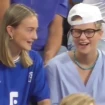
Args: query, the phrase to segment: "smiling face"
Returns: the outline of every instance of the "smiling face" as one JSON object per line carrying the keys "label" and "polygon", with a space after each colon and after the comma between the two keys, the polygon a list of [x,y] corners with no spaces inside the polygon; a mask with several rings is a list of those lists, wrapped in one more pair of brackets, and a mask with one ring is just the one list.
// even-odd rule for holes
{"label": "smiling face", "polygon": [[[82,32],[81,36],[77,38],[73,37],[74,42],[77,50],[78,51],[82,53],[85,53],[86,54],[92,51],[92,50],[96,50],[97,48],[98,41],[101,39],[103,33],[100,29],[100,31],[96,31],[93,36],[94,37],[88,38],[86,37],[86,33]],[[73,29],[81,30],[85,30],[92,29],[97,30],[96,25],[95,27],[95,23],[87,23],[89,24],[85,24],[73,26]],[[87,30],[87,35],[90,35],[92,33],[88,31]]]}
{"label": "smiling face", "polygon": [[22,49],[27,50],[31,50],[32,43],[37,39],[37,35],[36,31],[38,27],[38,21],[36,17],[37,16],[31,16],[27,17],[23,20],[21,22],[16,28],[11,27],[13,26],[7,26],[11,28],[8,28],[9,31],[8,32],[11,38],[12,36],[13,38],[13,40],[11,40],[11,44],[13,44],[15,48],[17,48],[21,50],[24,50]]}

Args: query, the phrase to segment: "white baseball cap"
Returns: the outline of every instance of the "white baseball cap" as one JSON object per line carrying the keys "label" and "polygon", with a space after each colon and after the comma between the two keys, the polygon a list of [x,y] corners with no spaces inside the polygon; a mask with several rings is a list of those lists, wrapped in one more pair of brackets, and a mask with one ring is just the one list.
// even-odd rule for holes
{"label": "white baseball cap", "polygon": [[[78,4],[77,4],[71,8],[71,9],[68,15],[68,23],[71,25],[78,25],[83,24],[90,23],[98,21],[101,21],[101,19],[103,23],[104,22],[102,16],[100,9],[96,6],[90,4],[80,3]],[[73,22],[72,18],[75,16],[79,16],[83,19],[79,20],[74,20]]]}

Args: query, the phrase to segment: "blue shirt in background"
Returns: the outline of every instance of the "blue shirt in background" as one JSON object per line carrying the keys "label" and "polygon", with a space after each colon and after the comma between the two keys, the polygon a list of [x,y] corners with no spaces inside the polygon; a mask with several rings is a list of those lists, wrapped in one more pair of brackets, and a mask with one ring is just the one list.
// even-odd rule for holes
{"label": "blue shirt in background", "polygon": [[34,42],[33,47],[32,46],[33,50],[35,50],[39,51],[44,50],[44,45],[45,47],[48,37],[48,32],[49,26],[52,21],[53,20],[55,15],[58,14],[64,17],[66,17],[68,12],[68,0],[11,0],[11,3],[21,3],[26,5],[30,7],[34,10],[35,10],[38,15],[39,26],[38,31],[38,40]]}

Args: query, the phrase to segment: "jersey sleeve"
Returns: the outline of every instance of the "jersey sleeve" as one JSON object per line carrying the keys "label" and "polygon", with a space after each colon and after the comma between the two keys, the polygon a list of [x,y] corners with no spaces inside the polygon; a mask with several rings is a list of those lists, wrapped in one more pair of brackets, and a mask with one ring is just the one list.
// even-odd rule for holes
{"label": "jersey sleeve", "polygon": [[40,56],[38,55],[37,54],[37,59],[35,60],[36,62],[35,61],[34,75],[32,83],[32,89],[31,87],[32,91],[32,100],[34,100],[34,102],[38,102],[44,100],[45,99],[49,99],[49,89],[46,77],[45,68],[44,70],[43,62]]}
{"label": "jersey sleeve", "polygon": [[50,96],[52,104],[53,105],[59,105],[60,102],[62,98],[62,94],[61,89],[59,76],[56,69],[57,69],[55,65],[53,65],[47,64],[49,65],[45,65],[47,66],[45,67],[47,72],[48,86],[49,84],[50,92]]}
{"label": "jersey sleeve", "polygon": [[69,9],[69,5],[68,0],[60,0],[60,1],[57,8],[56,14],[61,15],[63,17],[67,17]]}

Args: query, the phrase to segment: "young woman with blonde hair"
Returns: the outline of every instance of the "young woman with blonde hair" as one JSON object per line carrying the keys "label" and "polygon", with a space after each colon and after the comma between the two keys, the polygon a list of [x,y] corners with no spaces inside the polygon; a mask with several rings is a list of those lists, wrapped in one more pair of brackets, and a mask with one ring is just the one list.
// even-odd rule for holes
{"label": "young woman with blonde hair", "polygon": [[43,67],[43,63],[41,58],[36,51],[31,51],[31,47],[35,39],[36,40],[37,39],[37,35],[36,33],[38,26],[37,14],[34,11],[27,7],[23,5],[19,4],[16,4],[11,6],[10,7],[6,12],[3,19],[1,26],[0,33],[0,105],[28,105],[31,100],[31,99],[36,102],[39,104],[37,105],[48,105],[50,104],[49,97],[49,90],[45,76],[45,71]]}

